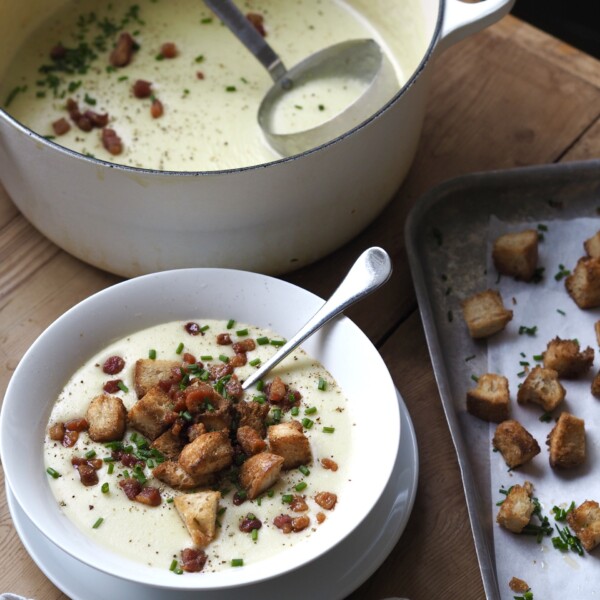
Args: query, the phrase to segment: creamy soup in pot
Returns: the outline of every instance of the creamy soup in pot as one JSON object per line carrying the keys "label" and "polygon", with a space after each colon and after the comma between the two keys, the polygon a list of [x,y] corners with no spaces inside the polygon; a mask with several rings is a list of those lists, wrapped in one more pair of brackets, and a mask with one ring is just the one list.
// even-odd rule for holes
{"label": "creamy soup in pot", "polygon": [[[351,476],[349,464],[351,425],[343,392],[323,366],[298,349],[264,379],[264,388],[260,383],[244,393],[229,386],[234,382],[241,381],[277,350],[283,341],[275,333],[248,325],[224,321],[204,320],[162,324],[118,340],[87,361],[68,381],[52,409],[44,449],[49,484],[62,511],[81,531],[112,551],[157,568],[178,571],[182,565],[181,550],[195,547],[190,533],[179,514],[177,498],[200,490],[217,491],[221,493],[216,514],[216,535],[204,549],[206,560],[203,572],[211,572],[252,563],[281,552],[336,522],[336,502],[348,502],[343,492]],[[184,463],[181,458],[168,457],[155,449],[155,443],[136,428],[132,410],[150,391],[140,392],[139,364],[152,367],[162,361],[172,361],[180,366],[161,378],[160,389],[172,399],[173,418],[163,428],[187,444],[193,427],[201,423],[204,432],[225,431],[235,451],[232,463],[215,474],[213,482],[191,489],[175,489],[154,476],[157,468],[169,461]],[[235,418],[236,403],[254,403],[264,408],[266,427],[295,421],[309,445],[311,459],[288,469],[283,469],[274,483],[250,500],[239,480],[247,456],[237,444],[236,431],[241,422]],[[99,426],[104,427],[108,419],[97,422],[87,413],[91,401],[103,393],[120,399],[129,415],[125,431],[109,442],[92,441]],[[213,399],[196,412],[189,404],[190,390],[199,385],[210,385],[221,398],[228,399],[232,419],[222,431],[212,418],[220,408]],[[158,499],[152,506],[128,497],[125,482],[138,482],[144,490],[154,489]],[[284,398],[274,401],[273,392],[277,377],[285,387]],[[301,526],[286,530],[281,514],[296,520]],[[258,519],[260,525],[241,530],[242,523]],[[275,452],[268,428],[267,452]],[[81,465],[89,465],[87,475]]]}
{"label": "creamy soup in pot", "polygon": [[[182,171],[210,171],[255,165],[281,158],[266,144],[256,120],[259,103],[272,82],[264,69],[218,19],[200,2],[193,0],[139,0],[135,3],[79,0],[69,3],[35,30],[17,52],[0,80],[0,101],[7,112],[30,129],[82,154],[133,167]],[[290,67],[322,48],[350,39],[369,38],[376,40],[393,64],[398,78],[398,90],[409,75],[387,42],[394,32],[381,36],[371,19],[341,0],[247,0],[237,4]],[[299,131],[329,119],[345,108],[363,91],[355,82],[341,80],[318,83],[293,98],[277,122],[281,131]],[[416,0],[392,3],[379,0],[383,11],[390,10],[389,28],[397,20],[410,23],[410,34],[400,32],[407,47],[422,29]],[[406,64],[416,66],[412,57]]]}

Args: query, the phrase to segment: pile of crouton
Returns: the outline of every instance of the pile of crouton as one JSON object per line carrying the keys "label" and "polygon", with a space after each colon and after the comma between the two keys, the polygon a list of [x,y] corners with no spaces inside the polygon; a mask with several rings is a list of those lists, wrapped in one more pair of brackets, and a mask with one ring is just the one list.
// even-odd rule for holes
{"label": "pile of crouton", "polygon": [[[540,446],[531,434],[517,421],[510,418],[510,396],[508,379],[501,374],[487,373],[478,377],[476,387],[467,391],[466,406],[469,413],[483,420],[498,423],[492,442],[511,470],[528,462],[540,453]],[[542,364],[529,370],[517,393],[517,401],[521,404],[531,403],[539,405],[548,415],[559,407],[567,393],[560,380],[580,378],[593,367],[594,351],[591,347],[581,349],[578,341],[556,337],[549,342],[542,356]],[[494,241],[492,256],[498,274],[507,275],[526,282],[532,281],[538,268],[538,232],[532,228],[523,231],[502,235]],[[549,461],[552,468],[569,469],[582,465],[586,459],[585,421],[567,412],[562,412],[547,437],[546,443],[549,448]],[[588,309],[600,306],[600,231],[584,242],[585,256],[579,259],[574,269],[565,279],[565,289],[579,308]],[[464,300],[462,304],[464,317],[470,336],[476,339],[486,338],[503,330],[512,319],[514,313],[506,308],[498,291],[488,289]],[[530,522],[535,506],[532,496],[533,486],[528,482],[511,488],[497,515],[497,523],[511,531],[519,534]],[[600,543],[600,508],[597,502],[588,500],[568,513],[568,522],[586,550],[590,551]],[[592,382],[591,393],[600,398],[600,372]],[[600,320],[595,325],[596,337],[600,347]]]}

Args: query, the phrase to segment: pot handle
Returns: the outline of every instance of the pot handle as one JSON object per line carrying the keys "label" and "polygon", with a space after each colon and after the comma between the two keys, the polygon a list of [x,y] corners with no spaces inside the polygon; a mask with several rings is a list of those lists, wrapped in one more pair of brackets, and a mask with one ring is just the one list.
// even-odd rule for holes
{"label": "pot handle", "polygon": [[469,3],[458,0],[445,0],[445,12],[441,30],[436,47],[436,51],[441,52],[450,46],[496,22],[510,11],[515,0],[483,0],[473,3]]}

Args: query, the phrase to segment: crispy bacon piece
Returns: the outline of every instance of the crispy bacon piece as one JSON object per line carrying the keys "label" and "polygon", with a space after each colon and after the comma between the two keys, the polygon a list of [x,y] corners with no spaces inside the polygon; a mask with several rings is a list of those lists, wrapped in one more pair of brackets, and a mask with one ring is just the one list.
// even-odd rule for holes
{"label": "crispy bacon piece", "polygon": [[107,393],[112,394],[116,393],[120,391],[119,383],[123,383],[121,379],[117,379],[113,380],[110,380],[105,383],[103,387],[103,391]]}
{"label": "crispy bacon piece", "polygon": [[286,394],[286,387],[280,377],[276,376],[271,383],[268,393],[268,398],[269,402],[276,403],[281,402],[284,398]]}
{"label": "crispy bacon piece", "polygon": [[76,123],[79,128],[80,129],[85,132],[90,132],[93,128],[93,124],[91,120],[86,116],[82,115],[77,119]]}
{"label": "crispy bacon piece", "polygon": [[184,327],[185,330],[191,335],[195,336],[201,334],[199,335],[204,335],[199,324],[194,322],[188,322]]}
{"label": "crispy bacon piece", "polygon": [[71,431],[75,431],[79,432],[87,430],[89,427],[88,421],[84,418],[75,418],[77,419],[72,419],[68,421],[64,424],[66,430]]}
{"label": "crispy bacon piece", "polygon": [[195,356],[191,354],[186,352],[187,353],[184,353],[182,358],[183,358],[184,363],[191,364],[195,364],[196,360]]}
{"label": "crispy bacon piece", "polygon": [[109,116],[107,113],[103,114],[97,113],[91,110],[87,110],[82,114],[86,118],[92,123],[93,127],[102,128],[108,124]]}
{"label": "crispy bacon piece", "polygon": [[239,525],[240,531],[247,533],[251,533],[254,529],[259,530],[262,526],[262,522],[252,514],[248,514],[247,516],[243,518]]}
{"label": "crispy bacon piece", "polygon": [[128,499],[134,501],[139,494],[140,494],[142,490],[142,486],[137,480],[132,478],[120,480],[118,484],[123,490]]}
{"label": "crispy bacon piece", "polygon": [[229,398],[231,398],[235,400],[239,400],[243,394],[243,390],[240,382],[236,375],[232,375],[231,379],[225,384],[225,390]]}
{"label": "crispy bacon piece", "polygon": [[146,80],[138,79],[133,85],[132,90],[135,97],[141,99],[150,97],[152,93],[152,83]]}
{"label": "crispy bacon piece", "polygon": [[332,510],[335,506],[337,502],[337,495],[333,493],[327,492],[318,492],[315,497],[315,501],[318,505],[327,510]]}
{"label": "crispy bacon piece", "polygon": [[55,135],[60,136],[65,134],[72,128],[68,122],[64,117],[55,121],[51,124]]}
{"label": "crispy bacon piece", "polygon": [[283,531],[283,533],[290,533],[292,530],[292,517],[286,514],[281,514],[274,518],[273,522],[275,526]]}
{"label": "crispy bacon piece", "polygon": [[204,409],[206,401],[209,402],[215,398],[216,392],[210,384],[201,381],[199,384],[189,388],[185,396],[185,403],[188,410],[192,413],[199,412]]}
{"label": "crispy bacon piece", "polygon": [[247,357],[246,353],[237,353],[232,357],[230,358],[229,363],[233,368],[245,365],[247,362]]}
{"label": "crispy bacon piece", "polygon": [[298,532],[303,530],[307,528],[310,524],[310,520],[308,516],[304,515],[297,517],[293,518],[291,524],[293,532]]}
{"label": "crispy bacon piece", "polygon": [[79,431],[66,431],[62,440],[62,445],[65,447],[73,447],[77,441],[79,436]]}
{"label": "crispy bacon piece", "polygon": [[116,450],[111,453],[112,458],[121,462],[125,466],[131,468],[138,466],[144,468],[146,463],[142,460],[137,458],[136,456],[131,453],[124,452],[120,450]]}
{"label": "crispy bacon piece", "polygon": [[104,373],[112,375],[119,374],[117,373],[121,372],[125,365],[125,361],[122,357],[114,355],[107,358],[103,365],[102,369]]}
{"label": "crispy bacon piece", "polygon": [[217,334],[216,339],[217,344],[222,345],[231,345],[232,343],[231,337],[229,333],[221,333]]}
{"label": "crispy bacon piece", "polygon": [[223,364],[219,364],[211,365],[209,370],[210,378],[214,380],[217,380],[233,373],[234,367],[229,363],[225,363]]}
{"label": "crispy bacon piece", "polygon": [[71,460],[72,465],[77,469],[81,481],[84,486],[89,486],[96,485],[99,480],[96,472],[102,465],[102,459],[88,459],[81,457],[73,457]]}
{"label": "crispy bacon piece", "polygon": [[233,344],[232,348],[235,353],[245,353],[252,350],[256,349],[256,344],[254,340],[250,338],[248,338],[237,342]]}
{"label": "crispy bacon piece", "polygon": [[264,27],[264,18],[262,14],[253,12],[246,13],[246,17],[262,37],[266,37],[266,31]]}
{"label": "crispy bacon piece", "polygon": [[290,505],[291,510],[295,512],[303,512],[307,511],[309,507],[306,502],[304,497],[296,494],[294,496]]}
{"label": "crispy bacon piece", "polygon": [[120,34],[114,49],[111,53],[109,59],[110,64],[115,67],[123,67],[129,64],[132,58],[135,45],[135,41],[129,33],[125,32]]}
{"label": "crispy bacon piece", "polygon": [[324,458],[320,460],[323,467],[324,468],[330,470],[334,472],[338,470],[338,464],[333,460],[329,458]]}
{"label": "crispy bacon piece", "polygon": [[318,512],[316,515],[316,519],[318,523],[318,524],[322,524],[326,519],[326,515],[322,512]]}
{"label": "crispy bacon piece", "polygon": [[162,44],[160,51],[160,55],[165,58],[170,59],[175,58],[178,53],[177,47],[174,43],[170,42],[165,42],[167,43]]}
{"label": "crispy bacon piece", "polygon": [[51,440],[58,441],[62,441],[64,437],[65,433],[65,427],[63,422],[58,422],[54,424],[49,428],[49,436]]}
{"label": "crispy bacon piece", "polygon": [[73,121],[77,123],[77,122],[82,115],[79,109],[78,104],[73,98],[69,98],[66,103],[66,108],[68,112],[70,117]]}
{"label": "crispy bacon piece", "polygon": [[187,572],[201,572],[207,560],[207,554],[202,550],[191,548],[186,548],[181,551],[181,557],[182,569]]}
{"label": "crispy bacon piece", "polygon": [[204,73],[201,71],[197,71],[196,75],[197,79],[202,80],[205,78]]}
{"label": "crispy bacon piece", "polygon": [[102,129],[102,135],[101,137],[103,145],[106,150],[113,155],[117,155],[121,154],[123,150],[123,146],[122,141],[113,129],[107,127]]}
{"label": "crispy bacon piece", "polygon": [[162,500],[161,498],[160,491],[156,487],[146,486],[141,489],[140,493],[135,496],[135,501],[150,506],[159,506]]}

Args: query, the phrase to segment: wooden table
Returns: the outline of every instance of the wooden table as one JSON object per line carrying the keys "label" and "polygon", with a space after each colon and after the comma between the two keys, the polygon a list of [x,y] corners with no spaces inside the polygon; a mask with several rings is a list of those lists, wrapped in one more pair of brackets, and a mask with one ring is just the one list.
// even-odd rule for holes
{"label": "wooden table", "polygon": [[[422,140],[410,175],[384,213],[360,236],[329,257],[285,278],[326,298],[356,256],[373,243],[387,248],[396,268],[390,284],[349,312],[349,316],[367,333],[380,350],[409,409],[420,445],[420,477],[415,507],[400,542],[377,572],[349,597],[353,600],[403,596],[416,600],[424,598],[482,599],[484,594],[470,531],[458,466],[438,394],[422,330],[404,248],[403,227],[409,209],[424,192],[445,179],[469,172],[600,157],[600,63],[576,50],[510,16],[498,24],[448,50],[436,65]],[[27,348],[48,324],[78,301],[120,280],[70,257],[39,234],[19,213],[0,187],[0,394],[5,391],[9,378]],[[65,598],[43,575],[21,545],[8,513],[0,467],[0,591],[10,591],[41,600]]]}

